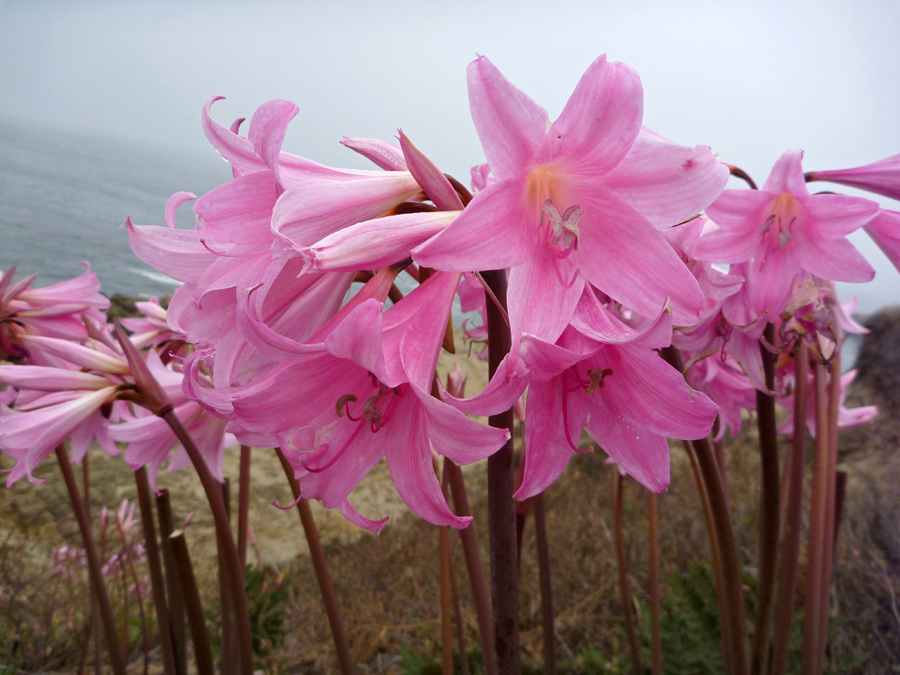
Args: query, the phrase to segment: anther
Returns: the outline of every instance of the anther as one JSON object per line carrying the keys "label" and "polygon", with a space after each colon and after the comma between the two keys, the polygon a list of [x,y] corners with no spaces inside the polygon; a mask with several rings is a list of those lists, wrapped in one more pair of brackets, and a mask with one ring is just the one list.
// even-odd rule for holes
{"label": "anther", "polygon": [[588,375],[590,381],[586,391],[589,396],[597,388],[604,388],[604,381],[606,377],[613,375],[613,370],[608,368],[602,369],[596,368],[588,371]]}
{"label": "anther", "polygon": [[[335,411],[338,417],[343,417],[345,407],[351,402],[355,402],[358,400],[356,396],[351,394],[347,394],[340,397],[337,401],[335,407]],[[350,415],[349,409],[347,412],[349,418]]]}

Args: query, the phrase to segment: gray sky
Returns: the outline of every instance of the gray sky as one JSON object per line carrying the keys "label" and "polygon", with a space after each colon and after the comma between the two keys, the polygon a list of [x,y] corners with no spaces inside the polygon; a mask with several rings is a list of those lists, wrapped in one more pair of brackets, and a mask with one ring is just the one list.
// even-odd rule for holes
{"label": "gray sky", "polygon": [[[900,46],[900,4],[895,0],[848,2],[625,1],[479,2],[460,0],[452,3],[352,1],[336,2],[57,2],[25,0],[0,2],[0,113],[95,134],[121,136],[194,153],[209,152],[199,124],[200,109],[212,94],[229,97],[214,107],[214,116],[225,125],[273,97],[291,98],[302,108],[287,137],[286,149],[328,164],[365,166],[336,142],[344,135],[392,138],[399,126],[445,170],[462,178],[483,157],[467,110],[465,68],[477,53],[486,55],[521,88],[556,116],[585,67],[602,52],[636,68],[645,88],[645,125],[680,143],[710,145],[721,158],[743,167],[761,183],[775,160],[788,148],[804,147],[806,169],[845,168],[900,153]],[[898,296],[898,274],[860,237],[857,242]],[[856,286],[865,307],[884,298],[868,300],[864,288]]]}

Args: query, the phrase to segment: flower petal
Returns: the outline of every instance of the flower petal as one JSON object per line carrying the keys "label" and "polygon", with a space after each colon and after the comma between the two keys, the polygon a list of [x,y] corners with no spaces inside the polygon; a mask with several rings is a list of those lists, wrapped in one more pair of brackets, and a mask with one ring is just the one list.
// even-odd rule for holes
{"label": "flower petal", "polygon": [[659,494],[665,491],[668,486],[670,478],[670,461],[668,445],[664,437],[650,432],[626,416],[607,406],[598,405],[591,407],[590,417],[586,426],[591,436],[623,471],[634,478],[652,492]]}
{"label": "flower petal", "polygon": [[[620,163],[634,143],[640,131],[643,111],[643,92],[639,76],[633,69],[622,63],[609,63],[604,54],[590,65],[576,86],[563,111],[544,137],[536,158],[536,163],[565,162],[568,171],[595,176],[605,174]],[[496,168],[488,157],[491,167]]]}
{"label": "flower petal", "polygon": [[464,208],[461,199],[446,177],[431,160],[414,145],[403,132],[399,130],[401,148],[410,172],[428,197],[438,209],[445,211],[460,211]]}
{"label": "flower petal", "polygon": [[799,149],[793,149],[784,153],[776,162],[762,189],[764,191],[777,194],[786,193],[798,198],[809,196],[809,192],[806,183],[801,163],[803,155],[803,151]]}
{"label": "flower petal", "polygon": [[386,214],[390,209],[419,192],[420,188],[410,173],[387,172],[348,181],[313,178],[302,181],[285,191],[276,204],[272,217],[272,230],[289,245],[296,247],[310,246],[330,234],[342,228]]}
{"label": "flower petal", "polygon": [[525,166],[531,161],[547,129],[549,119],[546,111],[506,79],[486,57],[480,57],[468,66],[468,86],[470,107],[474,123],[487,159],[498,181],[521,175]]}
{"label": "flower petal", "polygon": [[411,250],[444,230],[458,217],[460,211],[439,211],[396,215],[364,221],[339,230],[300,252],[308,259],[308,269],[320,271],[379,269],[398,262],[410,256]]}
{"label": "flower petal", "polygon": [[390,422],[391,441],[386,443],[386,460],[391,477],[401,497],[410,509],[425,520],[437,525],[448,525],[457,529],[465,528],[473,518],[456,516],[449,508],[433,469],[432,452],[427,433],[424,408],[416,397],[410,393],[400,397],[404,404],[399,404]]}
{"label": "flower petal", "polygon": [[[515,499],[522,500],[540,493],[560,476],[574,452],[569,440],[578,443],[587,415],[583,403],[583,396],[571,395],[565,389],[565,379],[561,376],[539,384],[532,384],[526,403],[526,445],[522,483],[514,495]],[[568,422],[568,439],[563,420]],[[562,414],[565,400],[566,414]]]}
{"label": "flower petal", "polygon": [[407,171],[406,161],[400,148],[393,144],[377,139],[344,137],[340,143],[362,155],[383,169],[393,171]]}
{"label": "flower petal", "polygon": [[674,325],[693,325],[705,307],[705,299],[696,280],[661,234],[637,212],[616,197],[607,194],[582,192],[577,196],[585,212],[579,223],[580,232],[578,249],[571,257],[582,273],[593,285],[620,303],[644,316],[657,316],[667,299],[671,301],[672,318]]}
{"label": "flower petal", "polygon": [[584,287],[584,278],[568,261],[557,259],[551,246],[537,245],[531,257],[521,264],[510,268],[507,299],[512,339],[512,349],[516,350],[522,334],[527,333],[552,343],[557,339],[571,320]]}
{"label": "flower petal", "polygon": [[722,192],[729,178],[729,169],[715,157],[708,146],[687,147],[674,144],[639,138],[622,161],[602,180],[605,186],[649,220],[658,230],[678,224],[697,214],[716,200]]}
{"label": "flower petal", "polygon": [[419,264],[439,270],[462,272],[476,270],[502,269],[525,262],[538,243],[539,235],[537,216],[525,207],[525,184],[521,180],[500,181],[489,186],[479,193],[456,220],[441,233],[413,250],[413,257]]}

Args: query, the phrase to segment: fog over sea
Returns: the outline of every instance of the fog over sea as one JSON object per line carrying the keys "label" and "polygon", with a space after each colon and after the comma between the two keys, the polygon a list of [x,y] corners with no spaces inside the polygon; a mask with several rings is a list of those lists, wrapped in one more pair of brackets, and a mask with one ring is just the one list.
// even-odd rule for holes
{"label": "fog over sea", "polygon": [[[82,261],[87,261],[100,280],[104,294],[157,295],[173,291],[177,283],[141,262],[129,249],[127,230],[121,227],[127,215],[136,224],[164,225],[164,207],[170,195],[183,189],[201,195],[232,177],[228,166],[210,146],[208,159],[123,141],[85,136],[38,126],[0,116],[0,269],[18,264],[16,280],[37,272],[36,287],[45,286],[83,273]],[[189,203],[179,210],[178,227],[191,227],[194,218]]]}

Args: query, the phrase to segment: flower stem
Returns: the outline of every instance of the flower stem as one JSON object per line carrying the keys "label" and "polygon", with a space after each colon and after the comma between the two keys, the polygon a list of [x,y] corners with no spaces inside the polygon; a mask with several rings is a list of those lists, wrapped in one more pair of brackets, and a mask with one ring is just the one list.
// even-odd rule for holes
{"label": "flower stem", "polygon": [[805,596],[803,642],[802,647],[802,674],[807,675],[816,675],[822,671],[817,666],[819,653],[824,647],[824,636],[820,633],[819,618],[822,604],[825,600],[821,594],[825,545],[825,531],[828,525],[827,506],[828,430],[828,387],[826,367],[820,363],[815,364],[815,386],[816,432],[811,501]]}
{"label": "flower stem", "polygon": [[231,532],[221,486],[215,479],[191,436],[173,410],[169,409],[162,414],[163,419],[168,423],[186,451],[198,474],[213,515],[217,536],[223,556],[224,570],[231,588],[234,612],[238,632],[239,672],[243,675],[250,675],[253,671],[253,662],[252,641],[248,607],[243,578],[237,553],[237,549]]}
{"label": "flower stem", "polygon": [[635,675],[642,675],[643,671],[640,654],[637,642],[631,603],[631,597],[628,584],[628,577],[624,538],[623,494],[624,482],[618,466],[611,466],[611,472],[613,484],[615,542],[617,559],[619,591],[625,617],[625,627],[633,666]]}
{"label": "flower stem", "polygon": [[653,675],[662,675],[661,609],[661,602],[659,568],[658,510],[658,496],[652,492],[648,492],[649,532],[649,575],[651,619],[651,640],[652,670]]}
{"label": "flower stem", "polygon": [[156,496],[156,508],[160,526],[160,545],[165,573],[169,620],[175,665],[176,675],[187,675],[187,660],[185,624],[185,611],[183,597],[178,574],[173,555],[169,537],[174,531],[174,526],[170,500],[168,491],[163,489]]}
{"label": "flower stem", "polygon": [[[497,665],[493,634],[493,616],[490,597],[481,560],[478,543],[475,533],[475,525],[473,521],[468,527],[458,530],[463,548],[470,584],[475,605],[486,675],[497,675]],[[459,516],[472,516],[461,469],[451,461],[446,461],[444,470],[447,472],[453,499],[455,514]]]}
{"label": "flower stem", "polygon": [[[515,471],[512,436],[514,416],[511,408],[505,412],[489,417],[489,426],[510,431],[510,439],[495,453],[488,458],[488,493],[489,531],[491,546],[491,582],[495,640],[499,672],[511,675],[520,675],[519,604],[519,587],[516,536],[515,504],[513,499]],[[510,350],[511,338],[508,317],[505,313],[507,282],[505,270],[495,270],[482,273],[486,293],[497,302],[487,302],[487,319],[489,354],[489,377],[493,377],[500,363]]]}
{"label": "flower stem", "polygon": [[[708,540],[710,547],[711,559],[716,587],[717,602],[723,653],[727,666],[730,656],[733,652],[733,638],[731,634],[731,622],[727,619],[728,613],[724,591],[724,579],[722,569],[721,554],[708,494],[694,449],[688,441],[683,441],[684,448],[691,464],[692,472],[698,492],[703,510]],[[725,486],[723,476],[723,487]]]}
{"label": "flower stem", "polygon": [[317,580],[330,626],[341,673],[345,675],[353,675],[355,669],[339,606],[316,524],[307,499],[301,499],[301,487],[294,475],[294,470],[279,447],[274,449],[282,466],[294,497],[307,541]]}
{"label": "flower stem", "polygon": [[536,542],[538,555],[540,589],[541,595],[543,647],[544,668],[542,672],[546,675],[554,675],[558,672],[556,658],[556,650],[551,569],[543,497],[543,492],[536,496],[534,513],[535,521]]}
{"label": "flower stem", "polygon": [[179,575],[180,585],[184,593],[184,601],[191,633],[198,675],[214,675],[215,670],[205,618],[190,556],[183,531],[177,530],[169,536],[174,561]]}
{"label": "flower stem", "polygon": [[804,458],[807,434],[806,417],[808,389],[809,354],[807,347],[801,343],[796,353],[794,366],[796,385],[794,393],[793,430],[792,446],[787,461],[785,475],[788,492],[785,501],[782,538],[780,548],[781,552],[776,575],[779,585],[775,608],[775,616],[771,668],[772,675],[785,675],[789,653],[799,566],[799,555],[801,538]]}
{"label": "flower stem", "polygon": [[[761,675],[767,671],[767,658],[769,654],[769,641],[773,616],[772,610],[774,602],[776,565],[778,549],[781,510],[780,505],[780,482],[774,395],[757,390],[756,394],[758,431],[761,462],[761,487],[759,521],[760,528],[759,551],[759,582],[757,598],[757,612],[751,668],[751,675]],[[774,355],[760,342],[759,347],[763,365],[766,387],[771,391],[775,390]],[[765,329],[764,338],[770,344],[774,344],[775,328],[770,322]]]}
{"label": "flower stem", "polygon": [[56,449],[56,455],[66,485],[83,541],[88,562],[88,568],[93,593],[97,600],[103,624],[110,661],[110,667],[115,675],[126,675],[126,664],[118,638],[116,626],[110,601],[104,582],[100,562],[91,532],[89,519],[79,493],[74,472],[65,446],[61,443]]}
{"label": "flower stem", "polygon": [[246,569],[246,560],[249,524],[249,500],[251,465],[251,449],[242,443],[240,453],[240,463],[238,505],[238,533],[237,541],[238,555],[242,569]]}
{"label": "flower stem", "polygon": [[155,525],[154,521],[150,486],[146,466],[141,466],[134,473],[137,486],[138,498],[148,563],[150,570],[153,596],[162,651],[164,671],[166,675],[174,675],[176,671],[169,618],[169,611],[166,600],[165,587]]}
{"label": "flower stem", "polygon": [[[724,602],[723,606],[727,613],[722,619],[728,623],[728,628],[723,627],[723,635],[727,630],[731,649],[725,654],[727,672],[731,675],[748,675],[750,666],[746,624],[746,613],[739,553],[727,501],[723,487],[721,475],[712,446],[708,438],[691,441],[709,501],[721,561]],[[684,368],[680,351],[670,347],[661,351],[670,364],[682,373]]]}

